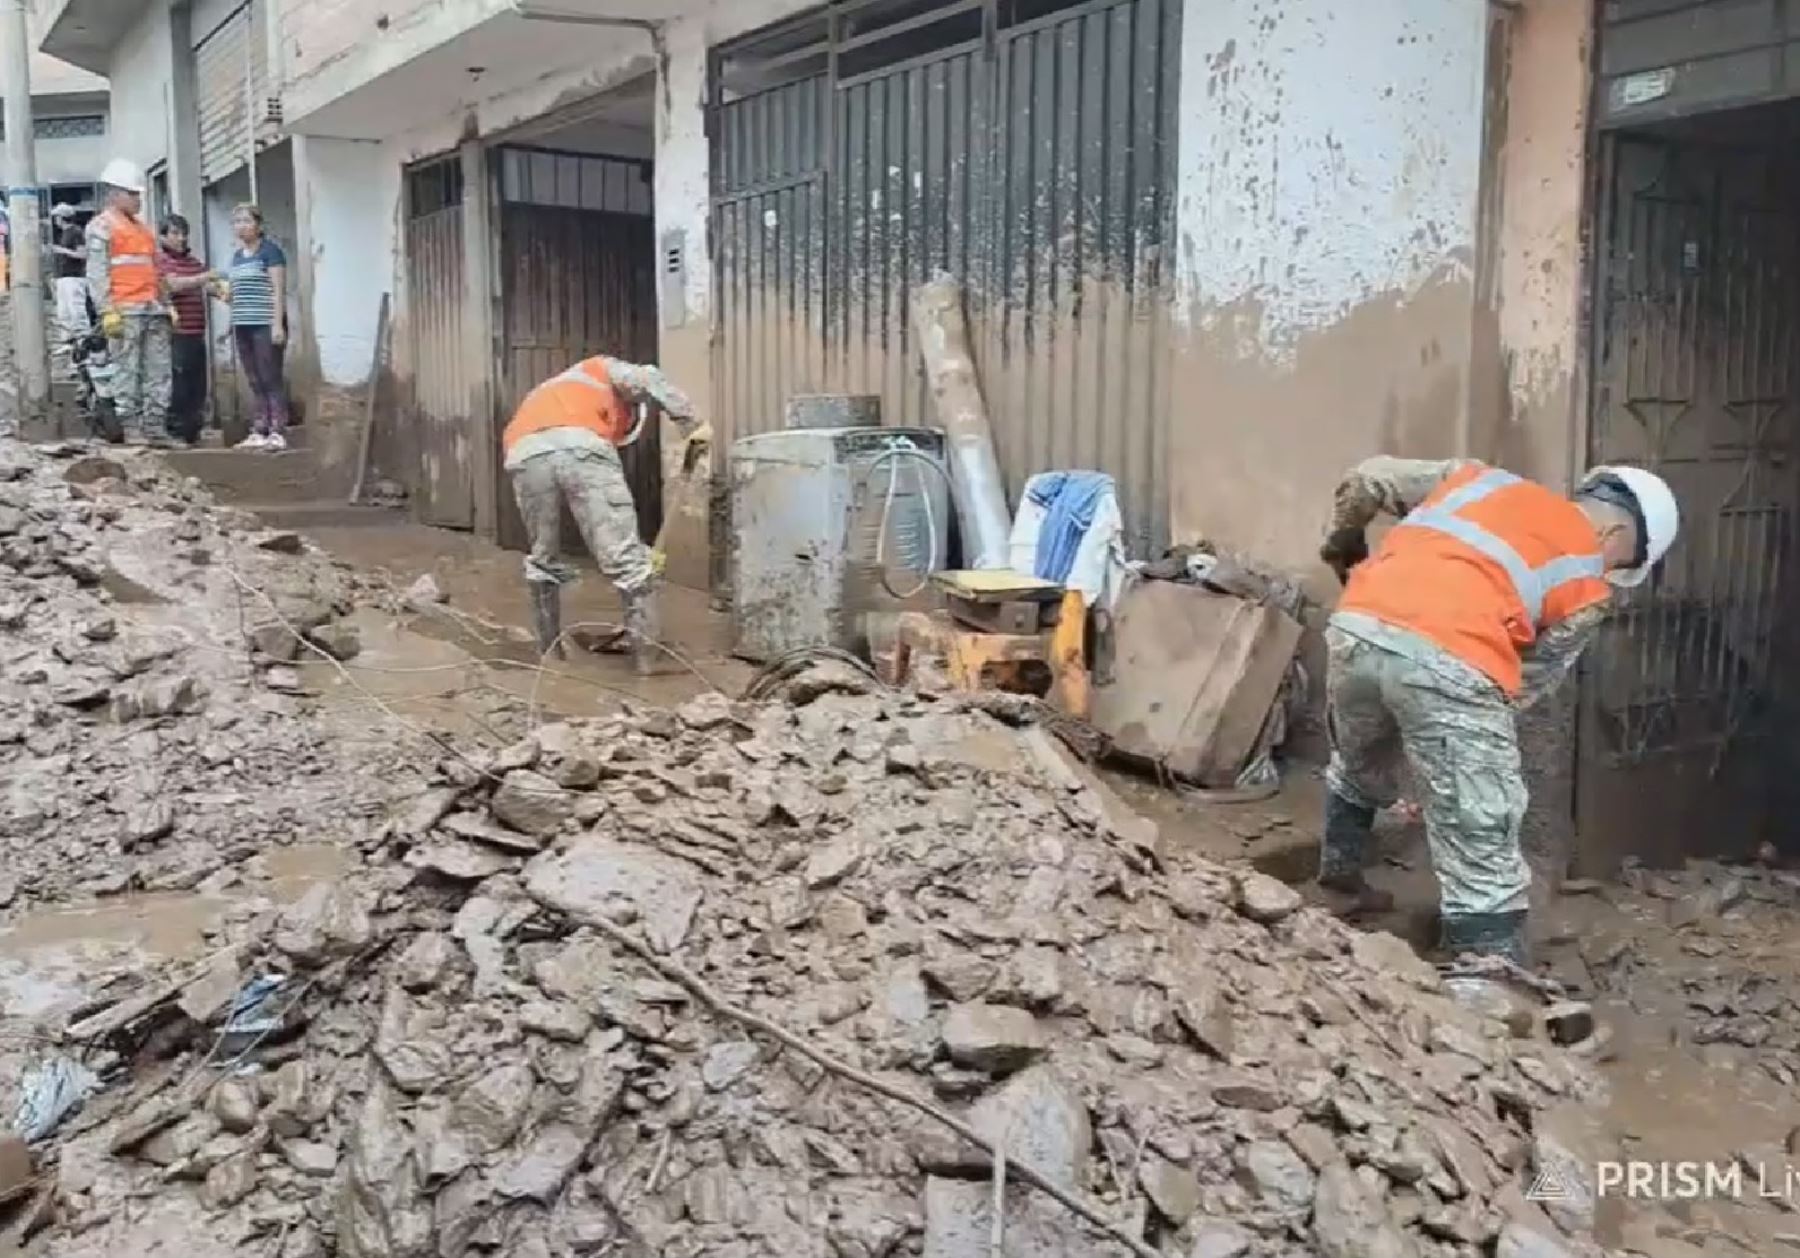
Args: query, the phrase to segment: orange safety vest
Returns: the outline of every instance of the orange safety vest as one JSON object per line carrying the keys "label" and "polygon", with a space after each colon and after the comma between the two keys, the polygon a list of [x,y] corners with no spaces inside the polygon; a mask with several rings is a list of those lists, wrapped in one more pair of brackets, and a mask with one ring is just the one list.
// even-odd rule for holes
{"label": "orange safety vest", "polygon": [[1353,570],[1338,610],[1360,613],[1419,634],[1483,673],[1509,694],[1517,694],[1522,682],[1521,654],[1543,630],[1611,597],[1598,538],[1590,521],[1576,504],[1544,487],[1504,471],[1475,463],[1454,473],[1388,533],[1372,557]]}
{"label": "orange safety vest", "polygon": [[527,394],[503,433],[503,447],[509,454],[521,438],[561,426],[587,428],[615,446],[630,432],[633,416],[615,389],[603,358],[593,357],[581,362],[536,386]]}
{"label": "orange safety vest", "polygon": [[159,300],[160,288],[155,262],[156,242],[151,230],[143,223],[115,210],[109,210],[110,238],[109,270],[111,287],[111,304],[116,308],[154,304]]}

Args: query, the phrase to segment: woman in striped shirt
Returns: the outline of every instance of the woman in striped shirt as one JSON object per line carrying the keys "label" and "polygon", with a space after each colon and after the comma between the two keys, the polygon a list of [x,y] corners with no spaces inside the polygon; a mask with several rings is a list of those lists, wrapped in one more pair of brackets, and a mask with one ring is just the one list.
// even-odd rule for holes
{"label": "woman in striped shirt", "polygon": [[286,283],[287,261],[281,247],[264,235],[262,213],[255,205],[241,204],[233,210],[232,225],[239,242],[228,265],[231,320],[238,359],[255,400],[251,434],[238,447],[278,452],[286,449],[285,432],[290,412],[283,377],[283,362],[286,340]]}

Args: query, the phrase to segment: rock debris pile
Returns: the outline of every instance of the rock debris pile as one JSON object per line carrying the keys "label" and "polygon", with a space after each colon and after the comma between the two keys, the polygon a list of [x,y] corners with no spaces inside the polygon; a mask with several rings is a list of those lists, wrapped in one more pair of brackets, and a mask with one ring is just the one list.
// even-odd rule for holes
{"label": "rock debris pile", "polygon": [[[271,533],[242,513],[216,507],[196,483],[174,475],[153,455],[69,445],[42,448],[0,440],[0,829],[10,841],[0,876],[0,907],[135,890],[193,888],[215,871],[292,841],[349,842],[365,831],[404,761],[384,766],[361,752],[354,756],[303,710],[290,660],[300,645],[276,615],[340,655],[355,652],[354,634],[337,621],[356,599],[355,581],[289,533]],[[267,603],[237,587],[238,579],[269,595]]]}
{"label": "rock debris pile", "polygon": [[[952,1114],[1151,1252],[1194,1258],[1562,1258],[1600,1254],[1585,1132],[1572,1119],[1593,1087],[1583,1063],[1546,1041],[1466,1010],[1399,939],[1349,930],[1274,881],[1166,851],[1041,729],[917,697],[863,694],[854,675],[815,671],[794,680],[785,702],[739,706],[713,695],[681,708],[551,724],[496,755],[453,757],[386,827],[367,871],[246,926],[229,974],[202,979],[198,1016],[165,1016],[160,1078],[143,1034],[135,1082],[92,1106],[63,1152],[62,1208],[73,1235],[109,1235],[135,1202],[191,1184],[216,1235],[262,1239],[284,1258],[641,1255],[987,1258],[994,1238],[989,1158],[933,1116],[871,1091],[870,1080]],[[1022,1258],[1132,1252],[1043,1191],[1014,1179],[1004,1192],[1000,1252]],[[219,991],[272,972],[293,992],[259,1042],[221,1031]],[[1567,1188],[1545,1214],[1522,1191],[1546,1171]],[[831,1065],[785,1044],[755,1019],[792,1031]]]}

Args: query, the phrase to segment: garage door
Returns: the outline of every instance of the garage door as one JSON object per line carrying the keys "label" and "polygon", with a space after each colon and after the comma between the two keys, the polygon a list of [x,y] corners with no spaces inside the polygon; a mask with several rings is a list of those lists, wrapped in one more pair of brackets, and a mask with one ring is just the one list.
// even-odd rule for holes
{"label": "garage door", "polygon": [[195,31],[194,61],[202,180],[209,184],[224,178],[248,162],[253,139],[267,117],[270,97],[267,50],[266,4],[258,0],[248,0],[220,14],[216,4],[194,15],[210,24]]}
{"label": "garage door", "polygon": [[1800,26],[1789,23],[1790,0],[1603,0],[1601,121],[1604,126],[1627,126],[1697,113],[1716,108],[1785,98],[1800,92]]}
{"label": "garage door", "polygon": [[1031,472],[1054,467],[1095,467],[1116,477],[1132,550],[1152,553],[1166,537],[1165,441],[1179,0],[849,0],[721,51],[712,83],[715,389],[722,438],[779,427],[786,397],[815,390],[879,393],[888,423],[935,422],[908,313],[911,291],[940,272],[962,280],[1001,463],[1013,494]]}

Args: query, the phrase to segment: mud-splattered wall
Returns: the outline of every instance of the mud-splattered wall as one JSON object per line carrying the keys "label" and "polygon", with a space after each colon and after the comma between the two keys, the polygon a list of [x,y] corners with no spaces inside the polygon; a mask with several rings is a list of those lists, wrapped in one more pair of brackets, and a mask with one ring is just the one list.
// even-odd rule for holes
{"label": "mud-splattered wall", "polygon": [[1286,567],[1310,567],[1333,486],[1344,467],[1375,451],[1442,456],[1465,448],[1486,57],[1486,6],[1476,3],[1417,4],[1409,0],[1222,0],[1186,6],[1182,75],[1177,336],[1170,465],[1171,522],[1176,539],[1209,536],[1240,545]]}

